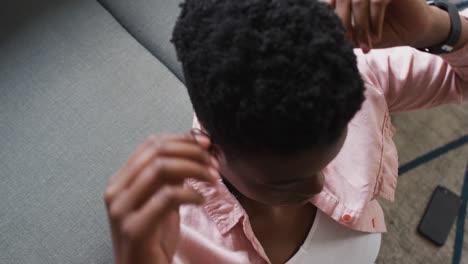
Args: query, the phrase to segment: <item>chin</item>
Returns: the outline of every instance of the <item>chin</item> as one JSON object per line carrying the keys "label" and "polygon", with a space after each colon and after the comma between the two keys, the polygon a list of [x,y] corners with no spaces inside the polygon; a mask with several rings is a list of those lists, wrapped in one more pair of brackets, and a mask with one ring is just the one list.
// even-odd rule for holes
{"label": "chin", "polygon": [[290,207],[304,205],[308,203],[309,203],[312,198],[313,197],[299,197],[297,198],[293,198],[286,200],[271,202],[264,202],[264,204],[275,207]]}

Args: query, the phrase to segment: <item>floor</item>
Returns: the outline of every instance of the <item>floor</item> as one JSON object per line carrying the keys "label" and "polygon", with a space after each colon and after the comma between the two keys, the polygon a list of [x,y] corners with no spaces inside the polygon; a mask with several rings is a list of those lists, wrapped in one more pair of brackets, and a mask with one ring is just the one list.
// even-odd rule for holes
{"label": "floor", "polygon": [[[376,263],[381,264],[406,263],[417,264],[422,263],[426,264],[435,263],[441,264],[452,263],[456,226],[455,221],[445,244],[440,248],[417,233],[417,227],[432,194],[437,185],[443,185],[460,195],[468,162],[468,144],[465,144],[407,172],[400,177],[397,188],[395,202],[391,203],[382,199],[380,201],[385,213],[388,232],[382,236],[382,244],[379,256]],[[401,166],[450,142],[468,134],[468,103],[461,105],[446,105],[431,109],[396,115],[392,116],[392,122],[397,130],[394,139],[399,151],[399,162]],[[468,232],[464,233],[461,263],[468,263]],[[468,229],[468,217],[465,221],[465,230]],[[450,2],[459,3],[463,0],[451,0]]]}
{"label": "floor", "polygon": [[[380,200],[386,216],[386,221],[389,232],[383,235],[380,255],[375,263],[409,263],[413,264],[420,263],[452,263],[456,222],[453,226],[446,243],[441,247],[436,246],[417,233],[417,227],[433,191],[437,185],[443,185],[460,195],[468,162],[468,143],[439,157],[413,169],[400,176],[397,189],[395,202],[391,203],[384,200]],[[397,130],[394,139],[399,150],[399,162],[400,166],[437,148],[468,134],[468,102],[461,105],[446,105],[431,109],[396,115],[392,116],[392,122]],[[462,258],[461,263],[468,263],[468,232],[465,231]],[[468,228],[468,221],[465,221],[465,229]]]}

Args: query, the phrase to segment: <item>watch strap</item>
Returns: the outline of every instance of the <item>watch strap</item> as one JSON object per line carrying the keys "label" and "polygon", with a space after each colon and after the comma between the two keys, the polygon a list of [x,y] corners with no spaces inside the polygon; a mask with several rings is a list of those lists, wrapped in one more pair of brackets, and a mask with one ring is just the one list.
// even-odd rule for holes
{"label": "watch strap", "polygon": [[419,49],[419,50],[427,52],[434,54],[442,54],[451,52],[457,44],[460,38],[462,31],[462,26],[460,16],[457,8],[454,4],[444,0],[438,0],[436,1],[428,1],[427,3],[438,7],[448,12],[450,17],[451,23],[451,27],[448,38],[446,40],[443,44],[437,47],[432,47]]}

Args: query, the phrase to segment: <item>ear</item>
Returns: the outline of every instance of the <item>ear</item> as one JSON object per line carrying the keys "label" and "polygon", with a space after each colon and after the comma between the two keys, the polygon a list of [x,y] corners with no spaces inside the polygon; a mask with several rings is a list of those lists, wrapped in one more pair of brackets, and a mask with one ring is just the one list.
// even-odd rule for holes
{"label": "ear", "polygon": [[221,158],[225,155],[224,154],[220,147],[216,144],[212,144],[210,148],[210,152],[215,158],[219,160]]}
{"label": "ear", "polygon": [[201,123],[200,124],[200,128],[205,134],[209,135],[207,131]]}
{"label": "ear", "polygon": [[200,146],[205,149],[209,149],[211,146],[211,141],[208,135],[206,134],[201,130],[197,128],[192,128],[190,131],[190,133],[195,139]]}
{"label": "ear", "polygon": [[[212,154],[218,161],[223,160],[225,160],[225,155],[220,146],[216,144],[212,144],[211,140],[210,142],[209,149],[210,154]],[[200,130],[206,135],[210,135],[209,134],[207,131],[199,121]]]}
{"label": "ear", "polygon": [[224,168],[228,163],[226,156],[224,152],[220,147],[220,146],[216,144],[212,144],[209,151],[212,156],[218,161],[222,168]]}

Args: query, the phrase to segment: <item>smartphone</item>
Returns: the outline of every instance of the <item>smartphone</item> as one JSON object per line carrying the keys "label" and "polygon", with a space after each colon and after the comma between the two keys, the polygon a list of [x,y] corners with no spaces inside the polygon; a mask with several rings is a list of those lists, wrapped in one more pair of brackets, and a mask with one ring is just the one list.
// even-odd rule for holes
{"label": "smartphone", "polygon": [[442,246],[445,242],[456,217],[457,217],[462,201],[460,197],[456,194],[445,187],[438,185],[432,195],[431,199],[419,224],[418,228],[418,232],[439,246]]}

